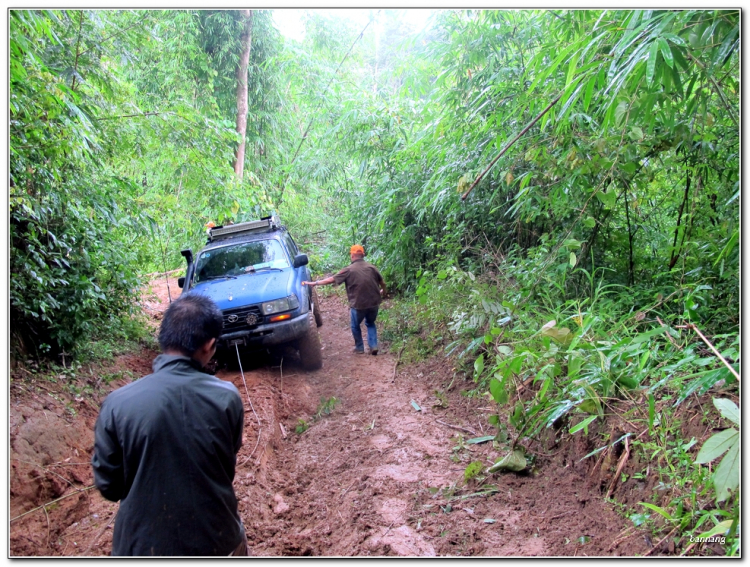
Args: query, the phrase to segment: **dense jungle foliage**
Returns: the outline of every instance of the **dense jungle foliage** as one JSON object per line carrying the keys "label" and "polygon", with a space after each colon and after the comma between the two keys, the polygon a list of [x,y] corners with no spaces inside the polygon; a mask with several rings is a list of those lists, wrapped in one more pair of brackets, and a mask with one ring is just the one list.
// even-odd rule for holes
{"label": "dense jungle foliage", "polygon": [[[574,434],[611,412],[613,399],[632,402],[624,417],[649,431],[648,443],[635,435],[629,442],[668,464],[662,499],[648,504],[633,522],[656,518],[683,532],[731,531],[726,553],[739,551],[738,441],[731,427],[698,460],[726,456],[712,474],[688,455],[690,440],[675,441],[675,412],[692,396],[721,391],[716,407],[734,424],[740,363],[739,262],[740,243],[739,12],[730,10],[622,10],[436,11],[418,34],[398,10],[371,10],[365,27],[332,12],[305,12],[303,40],[282,37],[270,11],[252,11],[244,176],[235,175],[238,68],[245,22],[240,11],[156,10],[10,10],[10,304],[13,353],[34,358],[75,354],[102,335],[129,336],[144,274],[181,268],[180,249],[201,247],[207,222],[245,221],[276,210],[309,253],[314,272],[332,272],[345,264],[350,243],[361,242],[402,300],[384,317],[391,340],[451,356],[474,383],[467,396],[488,392],[511,416],[495,423],[516,432],[516,441],[567,419]],[[542,117],[482,176],[494,158],[538,115]],[[517,384],[534,387],[532,399],[516,396]]]}

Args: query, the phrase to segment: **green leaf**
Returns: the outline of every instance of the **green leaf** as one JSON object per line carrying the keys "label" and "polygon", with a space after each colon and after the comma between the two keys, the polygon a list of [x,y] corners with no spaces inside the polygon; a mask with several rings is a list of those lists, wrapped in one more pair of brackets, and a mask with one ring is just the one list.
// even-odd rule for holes
{"label": "green leaf", "polygon": [[592,217],[588,216],[583,222],[584,226],[588,228],[592,228],[597,225],[596,224],[596,220]]}
{"label": "green leaf", "polygon": [[655,399],[653,394],[649,394],[648,401],[648,411],[649,429],[650,433],[653,429],[653,427],[655,416]]}
{"label": "green leaf", "polygon": [[515,449],[514,451],[508,454],[489,468],[488,472],[492,473],[500,471],[510,471],[519,472],[525,470],[527,466],[527,464],[524,452],[520,449]]}
{"label": "green leaf", "polygon": [[605,193],[600,191],[596,193],[598,199],[602,202],[606,209],[611,209],[615,206],[616,200],[616,195],[614,191],[610,191]]}
{"label": "green leaf", "polygon": [[665,61],[670,68],[673,68],[674,64],[674,58],[670,47],[666,41],[662,38],[658,38],[657,40],[660,50]]}
{"label": "green leaf", "polygon": [[717,458],[726,452],[732,446],[736,443],[739,438],[738,430],[731,428],[717,433],[708,439],[704,444],[696,457],[695,464],[705,464]]}
{"label": "green leaf", "polygon": [[737,435],[735,442],[729,449],[714,473],[714,483],[717,495],[717,502],[722,502],[730,496],[730,491],[736,490],[739,485],[739,435]]}
{"label": "green leaf", "polygon": [[590,423],[594,421],[597,417],[597,415],[591,415],[580,422],[574,426],[570,428],[569,433],[574,434],[584,429],[586,430],[585,432],[586,436],[588,434],[587,430]]}
{"label": "green leaf", "polygon": [[568,67],[568,71],[565,86],[571,85],[570,84],[572,80],[575,75],[576,70],[578,61],[579,53],[574,53],[571,57],[570,62]]}
{"label": "green leaf", "polygon": [[619,103],[615,109],[614,113],[615,121],[619,125],[627,114],[629,109],[629,102],[626,100],[624,100]]}
{"label": "green leaf", "polygon": [[493,377],[490,381],[490,392],[493,398],[498,404],[503,405],[508,402],[508,397],[507,390],[504,383],[497,379]]}
{"label": "green leaf", "polygon": [[680,37],[672,33],[667,33],[663,34],[664,38],[669,40],[672,43],[679,46],[683,47],[687,47],[687,43]]}
{"label": "green leaf", "polygon": [[667,511],[660,507],[653,504],[643,502],[639,502],[640,505],[660,514],[666,519],[671,522],[675,520]]}
{"label": "green leaf", "polygon": [[650,47],[648,60],[647,65],[646,79],[649,86],[652,84],[654,75],[655,66],[658,55],[658,44],[655,42],[653,42]]}
{"label": "green leaf", "polygon": [[489,436],[484,436],[470,439],[465,441],[466,444],[479,444],[484,443],[490,441],[491,441],[496,437],[493,435],[487,435]]}
{"label": "green leaf", "polygon": [[572,340],[573,336],[569,328],[564,327],[560,328],[554,326],[550,326],[552,327],[543,328],[542,333],[543,336],[547,336],[553,339],[559,343],[565,344],[569,344]]}
{"label": "green leaf", "polygon": [[583,363],[583,359],[579,357],[571,355],[568,361],[568,376],[572,377],[578,374]]}
{"label": "green leaf", "polygon": [[707,538],[720,535],[724,535],[728,532],[731,527],[734,520],[729,519],[721,522],[708,531],[700,534],[696,537],[703,538]]}
{"label": "green leaf", "polygon": [[544,400],[547,391],[549,387],[552,382],[552,377],[551,375],[547,375],[540,390],[538,394],[538,396],[540,400]]}
{"label": "green leaf", "polygon": [[590,414],[598,414],[598,409],[595,401],[589,398],[580,403],[578,407],[580,410]]}
{"label": "green leaf", "polygon": [[575,267],[577,260],[575,253],[571,252],[569,256],[569,262],[571,267]]}
{"label": "green leaf", "polygon": [[592,97],[597,78],[594,74],[589,80],[586,86],[586,90],[585,90],[583,103],[584,111],[588,112],[588,110]]}
{"label": "green leaf", "polygon": [[515,374],[519,374],[523,364],[525,360],[525,354],[520,354],[512,359],[509,363],[508,368],[511,372]]}
{"label": "green leaf", "polygon": [[475,378],[481,375],[484,369],[484,354],[480,354],[478,358],[474,361],[474,368],[475,372],[474,374]]}
{"label": "green leaf", "polygon": [[715,406],[720,412],[722,416],[731,421],[738,426],[740,425],[740,417],[739,410],[736,404],[731,400],[722,398],[718,399],[714,398],[713,402]]}
{"label": "green leaf", "polygon": [[640,359],[639,364],[639,371],[641,371],[642,372],[650,356],[650,351],[646,350],[643,354]]}
{"label": "green leaf", "polygon": [[513,413],[509,415],[509,420],[511,424],[515,427],[520,427],[524,412],[523,404],[519,401],[515,405]]}

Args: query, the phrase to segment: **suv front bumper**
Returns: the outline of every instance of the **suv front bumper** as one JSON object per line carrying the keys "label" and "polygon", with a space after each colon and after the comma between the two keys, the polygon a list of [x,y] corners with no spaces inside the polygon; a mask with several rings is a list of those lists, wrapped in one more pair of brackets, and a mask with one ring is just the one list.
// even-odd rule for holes
{"label": "suv front bumper", "polygon": [[296,318],[284,321],[259,325],[250,329],[245,329],[221,335],[219,338],[219,347],[227,348],[237,340],[243,340],[246,345],[253,346],[271,346],[290,342],[301,338],[307,331],[309,326],[308,319],[308,313],[304,313]]}

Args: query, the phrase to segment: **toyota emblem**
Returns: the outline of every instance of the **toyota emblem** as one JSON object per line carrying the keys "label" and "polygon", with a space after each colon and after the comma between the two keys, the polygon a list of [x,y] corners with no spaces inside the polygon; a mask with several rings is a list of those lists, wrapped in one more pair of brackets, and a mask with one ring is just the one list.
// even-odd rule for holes
{"label": "toyota emblem", "polygon": [[232,314],[227,317],[227,321],[230,323],[234,323],[238,320],[238,316],[236,314]]}

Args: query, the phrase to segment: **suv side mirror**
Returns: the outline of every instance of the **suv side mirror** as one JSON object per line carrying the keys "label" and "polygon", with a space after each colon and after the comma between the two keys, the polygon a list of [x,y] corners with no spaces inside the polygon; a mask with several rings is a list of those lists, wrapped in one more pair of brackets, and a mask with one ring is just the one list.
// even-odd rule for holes
{"label": "suv side mirror", "polygon": [[181,277],[179,277],[177,283],[179,288],[183,288],[184,286],[185,281],[185,277],[183,276]]}
{"label": "suv side mirror", "polygon": [[293,263],[293,267],[296,268],[307,265],[309,261],[307,255],[305,254],[299,254],[294,258]]}

